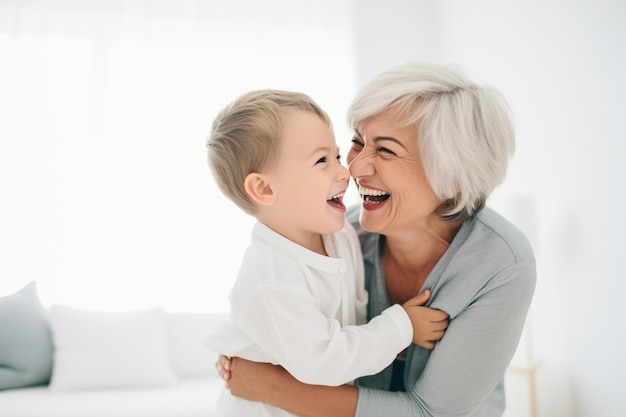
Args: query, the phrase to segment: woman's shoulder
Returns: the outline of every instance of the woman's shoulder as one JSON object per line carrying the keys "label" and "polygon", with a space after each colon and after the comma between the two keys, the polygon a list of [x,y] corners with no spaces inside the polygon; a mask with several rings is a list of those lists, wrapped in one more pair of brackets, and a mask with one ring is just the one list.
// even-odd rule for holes
{"label": "woman's shoulder", "polygon": [[485,207],[473,217],[465,220],[441,262],[443,268],[452,275],[459,274],[466,276],[473,275],[479,280],[489,280],[507,270],[515,275],[530,273],[535,270],[535,257],[531,246],[524,233],[504,217],[492,209]]}
{"label": "woman's shoulder", "polygon": [[[453,241],[451,247],[437,267],[440,272],[433,293],[437,301],[436,306],[448,312],[451,317],[455,317],[482,295],[494,288],[506,288],[504,293],[508,296],[531,298],[536,280],[536,267],[534,255],[530,244],[524,233],[505,218],[490,208],[484,208],[481,212],[466,220]],[[445,291],[453,280],[454,292]]]}
{"label": "woman's shoulder", "polygon": [[536,267],[534,254],[528,239],[521,230],[503,216],[490,208],[486,207],[470,219],[467,219],[457,234],[446,256],[447,265],[445,269],[452,275],[473,276],[468,282],[475,281],[473,285],[484,286],[489,281],[506,280],[518,278],[527,279],[530,285],[534,280]]}
{"label": "woman's shoulder", "polygon": [[488,207],[486,207],[475,216],[471,230],[469,234],[467,243],[478,251],[504,257],[510,257],[512,262],[535,262],[533,250],[529,241],[525,234],[516,226],[502,215]]}

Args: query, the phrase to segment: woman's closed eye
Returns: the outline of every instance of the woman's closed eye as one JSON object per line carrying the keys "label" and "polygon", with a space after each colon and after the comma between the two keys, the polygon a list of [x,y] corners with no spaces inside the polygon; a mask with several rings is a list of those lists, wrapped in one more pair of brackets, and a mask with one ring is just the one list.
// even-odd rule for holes
{"label": "woman's closed eye", "polygon": [[[360,152],[364,149],[365,145],[364,144],[361,140],[356,137],[354,137],[351,141],[352,145],[352,149],[358,152]],[[388,148],[384,147],[378,147],[377,149],[376,147],[376,152],[382,153],[393,156],[397,156],[397,154],[393,151]]]}
{"label": "woman's closed eye", "polygon": [[362,141],[355,137],[351,140],[351,141],[353,149],[359,151],[363,149],[364,145]]}
{"label": "woman's closed eye", "polygon": [[384,153],[396,156],[396,153],[387,148],[383,147],[379,147],[378,150],[378,152]]}

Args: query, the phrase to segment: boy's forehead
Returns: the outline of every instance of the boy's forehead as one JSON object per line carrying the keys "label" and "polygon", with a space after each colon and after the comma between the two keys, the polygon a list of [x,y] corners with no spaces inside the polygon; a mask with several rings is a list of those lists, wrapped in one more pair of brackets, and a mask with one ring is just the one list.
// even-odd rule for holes
{"label": "boy's forehead", "polygon": [[280,143],[282,148],[287,151],[292,150],[299,150],[303,152],[313,152],[319,149],[325,149],[336,150],[338,149],[332,129],[328,122],[313,113],[304,111],[290,111],[285,116],[281,132]]}

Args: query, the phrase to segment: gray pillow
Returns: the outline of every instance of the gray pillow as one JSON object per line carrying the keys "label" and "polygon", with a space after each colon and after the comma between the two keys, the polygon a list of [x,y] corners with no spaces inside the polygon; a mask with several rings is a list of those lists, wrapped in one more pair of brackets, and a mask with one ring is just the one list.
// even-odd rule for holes
{"label": "gray pillow", "polygon": [[0,390],[48,383],[51,375],[53,353],[50,327],[46,313],[38,299],[35,282],[31,283],[13,295],[0,298]]}

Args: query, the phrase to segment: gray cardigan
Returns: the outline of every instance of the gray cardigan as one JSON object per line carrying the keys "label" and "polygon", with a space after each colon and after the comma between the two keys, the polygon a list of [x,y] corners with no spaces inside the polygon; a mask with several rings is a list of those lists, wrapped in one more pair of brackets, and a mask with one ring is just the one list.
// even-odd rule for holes
{"label": "gray cardigan", "polygon": [[[464,221],[450,246],[426,280],[423,289],[431,289],[432,295],[427,305],[446,311],[450,316],[450,324],[443,338],[432,352],[411,344],[408,352],[404,380],[407,392],[387,392],[391,376],[391,366],[376,375],[358,379],[359,393],[355,417],[460,416],[502,416],[505,405],[503,378],[519,341],[535,287],[536,267],[532,249],[524,234],[504,218],[489,208],[485,208],[474,217]],[[365,283],[369,295],[368,320],[382,312],[389,304],[381,263],[385,236],[364,231],[358,223],[359,207],[350,209],[347,218],[357,230],[364,255]]]}

